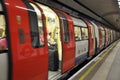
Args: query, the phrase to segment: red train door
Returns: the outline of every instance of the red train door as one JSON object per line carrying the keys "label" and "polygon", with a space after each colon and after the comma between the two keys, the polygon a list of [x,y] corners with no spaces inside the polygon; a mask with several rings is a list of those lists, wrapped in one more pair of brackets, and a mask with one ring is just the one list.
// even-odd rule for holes
{"label": "red train door", "polygon": [[105,39],[106,37],[105,33],[105,29],[102,25],[101,29],[102,29],[101,33],[102,31],[102,50],[105,46],[105,42],[106,43]]}
{"label": "red train door", "polygon": [[94,55],[95,51],[95,40],[94,29],[91,23],[87,20],[84,21],[87,23],[88,29],[89,41],[89,56],[92,57]]}
{"label": "red train door", "polygon": [[[10,37],[11,53],[12,58],[11,56],[12,61],[11,63],[12,67],[11,74],[12,76],[12,80],[47,80],[48,72],[48,48],[47,43],[46,30],[44,25],[43,25],[43,20],[44,18],[36,13],[36,11],[34,7],[24,0],[26,2],[22,2],[22,0],[16,0],[18,1],[12,0],[13,1],[7,0],[6,1],[7,10],[8,14],[9,28],[10,34],[9,32]],[[43,34],[43,39],[45,39],[41,41],[40,37],[41,33]],[[38,16],[40,18],[39,22],[41,22],[42,24],[38,24]],[[40,15],[41,14],[42,16],[42,11],[38,11]]]}
{"label": "red train door", "polygon": [[75,65],[75,46],[74,31],[73,22],[71,18],[69,17],[71,16],[69,16],[63,12],[62,11],[54,10],[57,12],[60,19],[61,30],[62,40],[62,51],[63,49],[62,54],[63,54],[62,57],[62,73],[66,72],[67,71]]}

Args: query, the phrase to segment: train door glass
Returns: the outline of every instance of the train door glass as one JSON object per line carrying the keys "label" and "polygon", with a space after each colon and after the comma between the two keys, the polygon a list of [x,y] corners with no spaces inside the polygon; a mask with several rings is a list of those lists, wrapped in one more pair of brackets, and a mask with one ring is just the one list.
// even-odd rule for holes
{"label": "train door glass", "polygon": [[70,41],[69,34],[68,25],[68,21],[67,21],[65,16],[61,16],[65,18],[62,20],[62,24],[65,26],[63,26],[64,38],[64,42],[68,43]]}
{"label": "train door glass", "polygon": [[[44,33],[43,29],[42,16],[40,11],[34,4],[30,3],[30,4],[34,9],[36,12],[37,16],[37,20],[38,24],[37,22],[38,28],[37,26],[38,31],[37,29],[39,36],[39,40],[38,38],[39,44],[36,44],[36,41],[37,37],[36,36],[38,35],[31,37],[34,39],[32,41],[34,42],[32,42],[34,47],[41,46],[43,46],[45,44],[44,41]],[[36,32],[37,31],[32,31],[34,29],[31,29],[31,30],[34,35]],[[35,38],[36,38],[36,39],[35,40]]]}
{"label": "train door glass", "polygon": [[38,3],[36,4],[40,7],[41,7],[45,15],[46,19],[47,36],[49,51],[49,63],[48,61],[49,67],[48,65],[49,71],[49,77],[48,77],[49,79],[53,77],[58,74],[60,74],[61,70],[61,67],[59,67],[60,63],[62,60],[62,46],[61,39],[60,30],[60,26],[59,19],[57,15],[53,10],[48,7]]}
{"label": "train door glass", "polygon": [[8,70],[7,72],[8,68],[8,55],[7,51],[8,51],[7,45],[6,34],[5,35],[6,31],[5,33],[6,29],[6,26],[5,17],[3,9],[1,2],[0,0],[0,80],[7,80],[7,74]]}
{"label": "train door glass", "polygon": [[64,36],[64,42],[67,43],[71,40],[70,39],[68,27],[68,23],[67,19],[63,14],[59,13],[56,14],[60,15],[58,16],[62,18],[61,21],[61,25],[63,30]]}

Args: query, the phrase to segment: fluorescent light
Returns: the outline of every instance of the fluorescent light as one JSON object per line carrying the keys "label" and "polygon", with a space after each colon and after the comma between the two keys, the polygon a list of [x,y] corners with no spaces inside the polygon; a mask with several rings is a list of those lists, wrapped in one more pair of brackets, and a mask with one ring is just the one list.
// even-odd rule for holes
{"label": "fluorescent light", "polygon": [[119,7],[120,6],[120,2],[118,2]]}
{"label": "fluorescent light", "polygon": [[120,0],[117,0],[119,1],[120,1]]}

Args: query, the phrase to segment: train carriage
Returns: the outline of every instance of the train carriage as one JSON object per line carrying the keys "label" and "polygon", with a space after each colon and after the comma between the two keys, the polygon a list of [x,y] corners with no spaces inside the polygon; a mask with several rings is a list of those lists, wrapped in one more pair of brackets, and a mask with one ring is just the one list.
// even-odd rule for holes
{"label": "train carriage", "polygon": [[88,29],[87,25],[83,20],[76,18],[72,17],[72,19],[74,24],[74,28],[75,40],[76,44],[76,48],[75,52],[76,50],[75,55],[76,61],[75,59],[76,63],[76,64],[80,64],[82,62],[87,58],[89,53],[88,54],[89,50],[88,47],[89,49],[89,42],[88,37],[89,39],[88,33]]}

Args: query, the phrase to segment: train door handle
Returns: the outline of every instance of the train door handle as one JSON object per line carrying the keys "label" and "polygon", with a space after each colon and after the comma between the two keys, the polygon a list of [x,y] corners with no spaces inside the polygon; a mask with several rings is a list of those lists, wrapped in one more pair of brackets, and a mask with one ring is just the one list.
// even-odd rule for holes
{"label": "train door handle", "polygon": [[19,30],[18,28],[19,35],[19,39],[21,44],[23,44],[25,42],[24,35],[24,31],[21,27]]}

